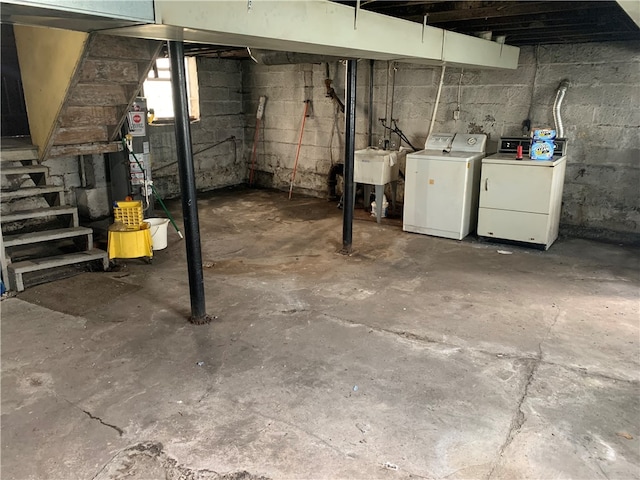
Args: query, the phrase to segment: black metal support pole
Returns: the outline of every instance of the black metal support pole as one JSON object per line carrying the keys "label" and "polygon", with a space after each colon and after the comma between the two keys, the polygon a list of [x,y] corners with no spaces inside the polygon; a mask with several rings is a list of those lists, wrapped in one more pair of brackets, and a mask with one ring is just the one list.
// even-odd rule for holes
{"label": "black metal support pole", "polygon": [[374,146],[373,143],[373,100],[374,94],[373,90],[374,86],[374,61],[372,58],[369,63],[369,94],[368,117],[368,138],[369,146]]}
{"label": "black metal support pole", "polygon": [[355,59],[349,59],[347,63],[346,98],[345,100],[346,110],[345,149],[344,180],[344,197],[343,220],[343,244],[342,253],[349,254],[352,252],[352,236],[355,196],[354,171],[355,129],[356,91],[357,63]]}
{"label": "black metal support pole", "polygon": [[190,322],[196,324],[204,324],[210,322],[210,317],[206,314],[205,307],[204,283],[197,203],[197,197],[191,141],[186,78],[184,59],[184,44],[179,41],[168,41],[171,70],[171,78],[175,123],[176,145],[183,211],[188,273],[191,304],[191,313]]}

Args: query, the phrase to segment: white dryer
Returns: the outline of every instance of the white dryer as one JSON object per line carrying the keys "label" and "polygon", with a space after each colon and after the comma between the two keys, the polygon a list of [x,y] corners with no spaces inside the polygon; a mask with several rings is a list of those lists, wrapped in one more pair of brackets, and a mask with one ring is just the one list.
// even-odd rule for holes
{"label": "white dryer", "polygon": [[481,161],[485,154],[487,136],[483,134],[432,134],[427,140],[424,150],[407,155],[405,173],[405,190],[404,197],[403,230],[418,233],[460,240],[476,229]]}
{"label": "white dryer", "polygon": [[[520,242],[547,249],[558,237],[567,154],[567,139],[554,139],[554,156],[549,160],[530,160],[528,155],[530,142],[529,138],[507,137],[500,139],[499,152],[482,160],[478,224],[478,236]],[[526,158],[520,160],[516,159],[517,146],[522,146]]]}

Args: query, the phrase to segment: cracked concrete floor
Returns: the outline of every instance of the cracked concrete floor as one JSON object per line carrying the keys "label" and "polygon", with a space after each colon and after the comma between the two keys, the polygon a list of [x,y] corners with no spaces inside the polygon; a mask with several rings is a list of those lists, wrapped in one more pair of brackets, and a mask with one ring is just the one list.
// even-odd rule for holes
{"label": "cracked concrete floor", "polygon": [[300,197],[287,202],[285,193],[235,190],[202,196],[199,202],[208,312],[219,317],[208,326],[188,325],[189,299],[183,244],[170,232],[168,249],[157,252],[152,265],[129,259],[118,272],[88,273],[33,288],[2,303],[2,479],[227,479],[404,478],[455,479],[640,478],[639,250],[567,238],[559,241],[548,252],[470,241],[461,242],[404,233],[393,219],[379,225],[360,213],[354,225],[355,254],[348,258],[335,253],[341,245],[341,211],[321,200]]}

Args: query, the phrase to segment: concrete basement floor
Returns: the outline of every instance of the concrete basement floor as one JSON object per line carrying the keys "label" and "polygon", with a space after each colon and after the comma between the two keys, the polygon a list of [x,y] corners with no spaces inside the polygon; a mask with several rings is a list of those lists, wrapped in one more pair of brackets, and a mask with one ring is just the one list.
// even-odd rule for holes
{"label": "concrete basement floor", "polygon": [[559,479],[640,478],[639,250],[573,239],[561,239],[547,252],[474,241],[455,241],[404,233],[396,220],[379,225],[361,213],[354,225],[354,256],[337,255],[341,242],[341,213],[333,203],[297,196],[289,202],[285,193],[238,189],[201,196],[199,203],[208,312],[219,317],[208,326],[188,324],[189,302],[184,245],[170,230],[168,249],[157,252],[152,265],[128,259],[119,271],[85,274],[32,288],[2,303],[2,478],[9,479],[333,479],[462,479]]}

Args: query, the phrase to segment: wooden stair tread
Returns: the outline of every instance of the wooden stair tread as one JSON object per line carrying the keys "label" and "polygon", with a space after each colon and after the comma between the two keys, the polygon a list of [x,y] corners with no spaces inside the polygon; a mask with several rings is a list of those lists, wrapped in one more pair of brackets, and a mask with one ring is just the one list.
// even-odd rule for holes
{"label": "wooden stair tread", "polygon": [[3,240],[5,247],[10,247],[63,239],[93,234],[93,230],[91,228],[81,227],[72,227],[68,228],[56,229],[9,235],[5,235]]}

